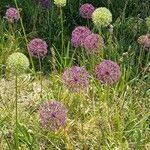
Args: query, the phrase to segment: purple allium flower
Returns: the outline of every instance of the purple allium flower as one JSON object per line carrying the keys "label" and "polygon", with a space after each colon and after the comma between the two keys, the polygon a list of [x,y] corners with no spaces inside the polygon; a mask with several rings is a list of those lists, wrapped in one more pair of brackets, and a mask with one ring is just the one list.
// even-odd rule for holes
{"label": "purple allium flower", "polygon": [[92,15],[92,13],[93,13],[95,9],[93,5],[88,3],[84,4],[80,7],[79,11],[81,16],[82,17],[86,19],[91,19]]}
{"label": "purple allium flower", "polygon": [[91,34],[91,32],[89,28],[83,26],[79,26],[77,27],[73,30],[72,35],[71,42],[73,46],[77,48],[77,47],[82,46],[83,43],[86,37]]}
{"label": "purple allium flower", "polygon": [[47,54],[48,48],[48,47],[47,43],[43,40],[39,38],[34,38],[36,39],[31,40],[28,45],[28,49],[30,53],[33,57],[40,58],[38,57],[43,57]]}
{"label": "purple allium flower", "polygon": [[17,22],[19,20],[20,16],[19,11],[15,8],[11,7],[7,9],[6,12],[5,16],[8,21],[12,23],[16,20]]}
{"label": "purple allium flower", "polygon": [[44,8],[46,9],[50,8],[51,5],[50,0],[39,0],[40,5]]}
{"label": "purple allium flower", "polygon": [[150,48],[150,34],[146,34],[148,35],[143,35],[138,38],[138,43],[145,48]]}
{"label": "purple allium flower", "polygon": [[95,70],[96,74],[96,78],[102,82],[103,83],[107,83],[105,84],[111,85],[118,81],[120,77],[121,71],[120,73],[120,68],[118,64],[110,60],[104,60],[104,61],[100,63],[100,64],[96,66]]}
{"label": "purple allium flower", "polygon": [[69,68],[64,71],[63,75],[62,79],[63,78],[64,85],[70,90],[72,91],[79,92],[79,91],[87,88],[89,84],[89,75],[85,68],[76,66],[72,66],[74,67]]}
{"label": "purple allium flower", "polygon": [[49,101],[51,102],[47,102],[40,107],[39,111],[40,123],[42,127],[48,130],[52,130],[52,131],[56,130],[65,125],[65,124],[67,120],[67,111],[64,105],[57,101]]}
{"label": "purple allium flower", "polygon": [[84,43],[83,45],[86,50],[89,54],[94,53],[99,53],[100,51],[104,46],[104,41],[102,37],[100,35],[96,34],[91,34],[85,38]]}

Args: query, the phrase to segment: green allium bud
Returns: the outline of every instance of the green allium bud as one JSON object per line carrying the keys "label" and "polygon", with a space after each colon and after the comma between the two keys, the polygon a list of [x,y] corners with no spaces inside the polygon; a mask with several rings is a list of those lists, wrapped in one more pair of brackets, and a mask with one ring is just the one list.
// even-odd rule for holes
{"label": "green allium bud", "polygon": [[59,7],[67,6],[66,5],[66,0],[54,0],[54,4]]}
{"label": "green allium bud", "polygon": [[27,57],[23,54],[19,52],[18,52],[11,54],[8,58],[6,62],[7,67],[8,71],[9,69],[11,73],[15,75],[19,75],[25,72],[29,67],[29,61]]}
{"label": "green allium bud", "polygon": [[112,21],[112,15],[110,11],[106,8],[105,7],[101,7],[96,9],[95,10],[92,15],[92,19],[95,26],[99,28],[100,27],[105,27],[109,25]]}

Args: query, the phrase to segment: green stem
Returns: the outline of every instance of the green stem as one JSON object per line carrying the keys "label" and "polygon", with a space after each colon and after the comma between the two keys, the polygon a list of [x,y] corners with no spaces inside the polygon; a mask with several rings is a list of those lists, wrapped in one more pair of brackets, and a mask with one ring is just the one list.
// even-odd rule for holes
{"label": "green stem", "polygon": [[[86,64],[86,60],[85,53],[83,48],[81,48],[82,54],[79,53],[79,57],[80,56],[81,54],[82,58],[83,59],[79,60],[82,64],[79,65],[85,66]],[[81,58],[79,58],[79,59],[80,59]]]}
{"label": "green stem", "polygon": [[40,4],[38,3],[35,15],[35,19],[33,21],[33,29],[31,30],[36,31],[36,23],[38,18],[38,14],[39,12],[40,14],[39,9]]}
{"label": "green stem", "polygon": [[40,57],[39,58],[39,63],[40,75],[40,88],[41,86],[40,96],[42,99],[42,95],[43,87],[42,89],[43,84],[42,79],[42,65]]}
{"label": "green stem", "polygon": [[91,60],[92,62],[91,63],[92,65],[91,72],[92,70],[95,66],[95,56],[94,58],[95,55],[94,54],[90,56],[93,58]]}
{"label": "green stem", "polygon": [[104,92],[105,102],[108,103],[109,101],[110,89],[109,85],[106,83],[104,85]]}
{"label": "green stem", "polygon": [[87,24],[90,29],[90,22],[88,18],[87,20]]}
{"label": "green stem", "polygon": [[[104,53],[103,49],[101,49],[100,56],[103,60],[104,57]],[[98,31],[99,32],[99,36],[102,37],[102,32],[101,28],[102,30],[101,26]]]}
{"label": "green stem", "polygon": [[61,40],[62,44],[62,51],[64,54],[64,33],[63,20],[63,12],[61,7],[60,6],[60,10],[61,24],[61,38],[62,42]]}
{"label": "green stem", "polygon": [[12,23],[9,23],[10,32],[11,32],[14,38],[15,38],[15,34],[12,26]]}
{"label": "green stem", "polygon": [[16,129],[15,134],[16,134],[15,138],[16,138],[15,140],[16,144],[15,142],[16,146],[16,150],[20,149],[19,148],[19,144],[18,133],[18,126],[17,128],[18,122],[18,89],[17,84],[18,80],[18,76],[16,74],[15,83],[15,113],[16,117],[15,115],[16,119],[15,117],[16,121]]}
{"label": "green stem", "polygon": [[143,47],[142,49],[141,47],[140,52],[138,59],[138,63],[137,76],[139,74],[140,70],[142,67],[142,60],[143,56],[142,58],[143,54]]}
{"label": "green stem", "polygon": [[148,55],[147,53],[146,57],[147,55],[146,60],[145,64],[148,64],[149,63],[150,55],[150,47],[148,50]]}
{"label": "green stem", "polygon": [[[24,34],[24,38],[26,43],[27,49],[28,50],[28,42],[25,30],[22,19],[20,16],[20,21],[23,33]],[[30,53],[29,54],[29,50],[28,52],[30,61],[32,66],[33,71],[35,74],[35,69],[34,65],[33,60]],[[19,9],[18,5],[17,0],[14,0],[17,10],[19,11]]]}
{"label": "green stem", "polygon": [[82,149],[86,148],[85,147],[85,139],[84,128],[85,114],[84,103],[83,103],[85,99],[83,96],[83,92],[82,94],[80,90],[79,96],[79,100],[81,100],[81,101],[80,105],[79,110],[81,114],[81,122],[82,130],[81,128],[82,132]]}

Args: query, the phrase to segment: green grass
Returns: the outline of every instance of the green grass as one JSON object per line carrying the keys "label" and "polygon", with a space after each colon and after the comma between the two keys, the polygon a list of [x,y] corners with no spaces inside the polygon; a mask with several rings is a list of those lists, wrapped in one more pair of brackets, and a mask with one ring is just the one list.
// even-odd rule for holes
{"label": "green grass", "polygon": [[[47,56],[42,61],[42,70],[39,69],[39,61],[33,58],[33,61],[36,73],[31,70],[26,74],[19,77],[18,86],[18,117],[19,123],[18,127],[19,143],[20,150],[150,150],[150,57],[150,53],[138,45],[137,40],[139,36],[147,33],[147,29],[145,23],[145,18],[150,15],[149,12],[150,7],[149,0],[142,2],[139,0],[100,0],[94,0],[93,4],[96,6],[105,6],[109,8],[113,15],[113,19],[114,33],[111,41],[110,41],[108,29],[103,29],[102,33],[105,40],[106,46],[104,50],[104,58],[114,60],[120,65],[122,74],[118,83],[111,87],[106,87],[99,84],[95,77],[94,66],[102,61],[101,56],[88,56],[83,49],[74,49],[70,43],[70,38],[71,32],[76,25],[87,25],[87,22],[78,15],[78,9],[81,4],[88,1],[79,0],[68,1],[67,6],[63,8],[64,40],[64,52],[62,52],[61,29],[61,20],[59,10],[54,6],[49,10],[43,10],[29,0],[23,1],[18,1],[19,6],[22,10],[21,13],[24,24],[16,23],[11,27],[3,16],[8,5],[16,6],[13,1],[5,0],[1,0],[0,5],[0,94],[0,150],[16,150],[15,139],[15,79],[6,68],[6,60],[8,56],[14,52],[22,52],[28,56],[27,48],[26,42],[34,37],[40,37],[47,41],[49,45],[49,51]],[[65,104],[68,110],[68,117],[66,126],[56,132],[48,132],[41,128],[39,121],[38,109],[41,104],[49,100],[57,100]],[[62,81],[62,74],[65,68],[71,67],[76,64],[86,67],[90,74],[90,85],[87,91],[79,93],[72,93],[65,88]],[[42,78],[42,97],[41,94],[41,83],[40,71],[43,71]],[[89,24],[90,29],[95,29],[91,21]],[[25,30],[25,35],[23,32],[23,27]]]}

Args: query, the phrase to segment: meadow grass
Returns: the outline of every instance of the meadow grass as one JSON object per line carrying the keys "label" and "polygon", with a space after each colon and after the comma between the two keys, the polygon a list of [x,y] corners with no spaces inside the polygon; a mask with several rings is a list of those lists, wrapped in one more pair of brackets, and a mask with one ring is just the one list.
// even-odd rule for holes
{"label": "meadow grass", "polygon": [[[42,60],[40,67],[38,59],[30,58],[31,66],[27,73],[20,76],[17,83],[18,109],[18,142],[20,150],[150,150],[150,63],[149,50],[146,50],[138,45],[137,38],[141,35],[147,33],[145,22],[145,17],[149,16],[150,5],[148,0],[143,1],[142,4],[140,0],[100,0],[94,0],[92,3],[96,6],[105,6],[110,9],[113,15],[113,22],[114,30],[111,37],[107,28],[101,30],[106,44],[103,55],[87,55],[83,48],[76,49],[71,46],[70,41],[71,31],[78,25],[87,25],[91,30],[96,31],[91,20],[89,24],[78,15],[79,6],[87,1],[80,0],[68,1],[67,6],[63,8],[60,15],[60,10],[53,5],[49,10],[44,10],[39,6],[29,0],[23,1],[16,1],[19,8],[21,8],[22,21],[11,25],[3,17],[7,6],[15,6],[14,1],[2,0],[0,4],[0,98],[0,150],[16,150],[15,123],[15,110],[16,86],[15,79],[6,68],[6,61],[9,55],[15,52],[21,52],[29,56],[27,49],[27,42],[34,37],[42,37],[49,45],[49,51],[47,56]],[[44,130],[39,123],[39,116],[38,112],[40,105],[49,100],[57,100],[61,102],[66,106],[68,118],[65,126],[56,132]],[[90,84],[88,89],[79,93],[71,92],[63,85],[62,74],[64,70],[76,64],[83,66],[87,69],[90,74]],[[96,80],[94,70],[95,65],[100,63],[103,59],[110,59],[118,63],[121,69],[121,79],[114,85],[109,87],[101,84]]]}

